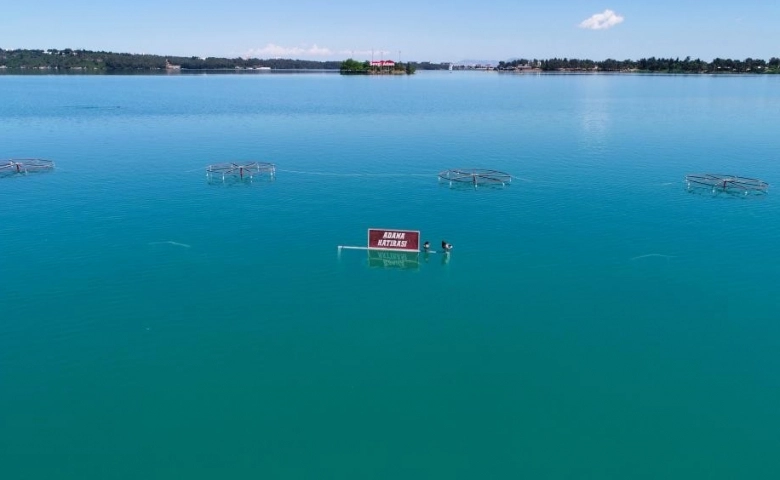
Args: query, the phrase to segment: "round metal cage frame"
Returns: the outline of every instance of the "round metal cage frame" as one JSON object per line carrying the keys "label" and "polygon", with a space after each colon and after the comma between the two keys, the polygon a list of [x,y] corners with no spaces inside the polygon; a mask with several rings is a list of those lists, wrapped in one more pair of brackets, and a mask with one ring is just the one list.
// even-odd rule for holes
{"label": "round metal cage frame", "polygon": [[54,167],[54,162],[49,160],[33,158],[26,158],[22,159],[16,159],[0,160],[0,177],[10,176],[19,174],[23,175],[31,173],[37,173],[51,171]]}
{"label": "round metal cage frame", "polygon": [[472,168],[457,168],[443,171],[438,174],[439,182],[443,181],[447,182],[451,188],[459,186],[474,187],[484,186],[496,188],[497,187],[503,187],[511,183],[512,176],[505,172],[490,169]]}
{"label": "round metal cage frame", "polygon": [[209,165],[206,169],[206,176],[209,181],[219,180],[223,183],[229,181],[253,181],[256,176],[267,175],[269,179],[274,180],[276,171],[275,164],[267,162],[226,162]]}
{"label": "round metal cage frame", "polygon": [[738,176],[734,175],[714,174],[691,174],[686,176],[686,186],[688,191],[701,190],[708,191],[714,194],[722,193],[747,196],[751,194],[755,195],[759,195],[768,193],[768,183],[758,179]]}

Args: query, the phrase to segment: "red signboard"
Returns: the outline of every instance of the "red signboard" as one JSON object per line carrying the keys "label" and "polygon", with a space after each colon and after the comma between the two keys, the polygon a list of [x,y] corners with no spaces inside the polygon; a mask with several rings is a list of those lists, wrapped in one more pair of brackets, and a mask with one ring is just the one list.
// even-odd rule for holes
{"label": "red signboard", "polygon": [[394,250],[419,252],[420,244],[420,232],[416,231],[389,229],[368,229],[368,248],[371,250]]}

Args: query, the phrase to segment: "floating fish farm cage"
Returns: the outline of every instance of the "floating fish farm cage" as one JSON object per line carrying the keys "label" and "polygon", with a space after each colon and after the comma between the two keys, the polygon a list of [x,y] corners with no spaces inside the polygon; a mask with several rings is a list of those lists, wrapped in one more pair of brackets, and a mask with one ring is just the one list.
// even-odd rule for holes
{"label": "floating fish farm cage", "polygon": [[11,176],[45,172],[53,170],[54,166],[54,162],[49,160],[28,158],[30,159],[18,159],[0,160],[0,177],[6,177]]}
{"label": "floating fish farm cage", "polygon": [[274,164],[266,162],[244,162],[240,163],[232,162],[228,162],[209,165],[206,169],[206,175],[209,182],[224,183],[251,182],[258,178],[263,178],[271,180],[275,179],[275,175],[276,169]]}
{"label": "floating fish farm cage", "polygon": [[711,174],[692,174],[686,176],[686,184],[688,191],[702,193],[725,194],[745,196],[752,195],[762,195],[768,193],[769,184],[759,179],[743,177],[733,175]]}
{"label": "floating fish farm cage", "polygon": [[451,188],[460,187],[485,187],[500,188],[510,184],[512,179],[510,174],[496,170],[488,169],[468,168],[470,169],[459,168],[457,169],[451,169],[440,172],[438,176],[440,182],[447,182]]}

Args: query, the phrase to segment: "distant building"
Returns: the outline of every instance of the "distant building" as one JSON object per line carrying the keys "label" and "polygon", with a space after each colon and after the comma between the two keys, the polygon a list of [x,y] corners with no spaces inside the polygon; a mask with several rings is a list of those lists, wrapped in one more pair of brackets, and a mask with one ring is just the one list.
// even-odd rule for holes
{"label": "distant building", "polygon": [[181,70],[181,66],[179,65],[170,64],[168,60],[166,58],[166,70]]}

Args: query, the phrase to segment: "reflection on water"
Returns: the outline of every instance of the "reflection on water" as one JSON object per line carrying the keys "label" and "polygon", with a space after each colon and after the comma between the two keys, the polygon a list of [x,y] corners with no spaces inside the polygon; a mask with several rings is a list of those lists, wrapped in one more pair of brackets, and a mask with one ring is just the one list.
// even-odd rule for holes
{"label": "reflection on water", "polygon": [[370,267],[383,268],[414,269],[418,269],[420,265],[419,262],[419,253],[415,252],[384,251],[380,250],[368,250],[368,263]]}

